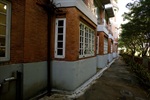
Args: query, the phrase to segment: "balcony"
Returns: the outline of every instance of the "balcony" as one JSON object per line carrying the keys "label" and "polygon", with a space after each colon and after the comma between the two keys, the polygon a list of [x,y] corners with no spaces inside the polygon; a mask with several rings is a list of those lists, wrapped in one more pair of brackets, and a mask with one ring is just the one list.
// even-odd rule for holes
{"label": "balcony", "polygon": [[109,18],[111,17],[115,17],[114,16],[113,6],[111,0],[94,0],[96,8],[97,7],[104,7]]}
{"label": "balcony", "polygon": [[114,36],[113,38],[112,34],[109,34],[109,38],[113,40],[114,40]]}
{"label": "balcony", "polygon": [[105,5],[106,12],[109,18],[112,17],[114,17],[113,5],[112,4],[109,4]]}
{"label": "balcony", "polygon": [[102,32],[103,32],[108,36],[109,36],[109,32],[105,25],[98,25],[97,27],[97,31]]}

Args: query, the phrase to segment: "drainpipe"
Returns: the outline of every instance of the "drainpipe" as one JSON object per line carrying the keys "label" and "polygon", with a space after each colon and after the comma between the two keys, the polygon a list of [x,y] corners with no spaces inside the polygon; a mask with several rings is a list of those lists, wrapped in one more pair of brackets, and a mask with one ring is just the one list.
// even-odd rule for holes
{"label": "drainpipe", "polygon": [[41,4],[37,2],[36,4],[40,6],[41,7],[46,11],[48,20],[47,21],[47,93],[50,97],[51,93],[52,86],[51,81],[51,61],[50,54],[51,40],[51,32],[50,27],[51,29],[51,25],[52,13],[53,15],[52,10],[53,10],[52,7],[49,6],[51,5],[49,0],[47,0],[49,1],[45,3],[47,4]]}
{"label": "drainpipe", "polygon": [[54,0],[46,0],[48,1],[44,4],[42,4],[37,2],[36,4],[43,8],[46,12],[47,14],[48,19],[47,26],[47,90],[49,97],[51,94],[52,85],[51,72],[51,59],[50,54],[51,40],[51,29],[50,31],[51,28],[52,16],[55,15],[55,12],[59,12],[60,11],[56,6],[56,5],[61,4],[59,3],[55,5],[56,4],[52,1]]}
{"label": "drainpipe", "polygon": [[50,31],[51,27],[51,21],[52,17],[50,12],[47,12],[48,19],[47,26],[47,82],[48,80],[47,85],[48,95],[52,95],[50,94],[51,92],[51,87],[52,89],[51,80],[51,59],[50,54],[51,40],[51,29]]}

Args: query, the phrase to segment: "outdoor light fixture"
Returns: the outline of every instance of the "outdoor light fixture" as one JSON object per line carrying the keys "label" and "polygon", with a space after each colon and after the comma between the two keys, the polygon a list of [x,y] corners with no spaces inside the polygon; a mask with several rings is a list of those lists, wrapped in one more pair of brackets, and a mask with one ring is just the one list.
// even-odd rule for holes
{"label": "outdoor light fixture", "polygon": [[4,7],[5,11],[7,8],[7,6],[5,4]]}

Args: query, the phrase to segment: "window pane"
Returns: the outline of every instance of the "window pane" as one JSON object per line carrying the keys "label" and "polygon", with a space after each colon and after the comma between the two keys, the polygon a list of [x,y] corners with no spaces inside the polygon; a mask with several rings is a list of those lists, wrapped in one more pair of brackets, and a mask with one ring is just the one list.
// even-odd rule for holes
{"label": "window pane", "polygon": [[83,50],[80,49],[79,54],[81,55],[82,54],[81,51]]}
{"label": "window pane", "polygon": [[5,46],[5,37],[4,36],[0,36],[0,46]]}
{"label": "window pane", "polygon": [[63,43],[62,42],[58,42],[57,44],[58,48],[63,48]]}
{"label": "window pane", "polygon": [[1,25],[0,26],[0,35],[6,35],[6,27]]}
{"label": "window pane", "polygon": [[58,41],[61,40],[63,40],[63,35],[58,35]]}
{"label": "window pane", "polygon": [[[6,15],[0,14],[0,23],[2,24],[6,24]],[[0,12],[1,12],[1,11],[0,10]]]}
{"label": "window pane", "polygon": [[6,13],[7,6],[4,4],[0,2],[0,12],[5,13]]}
{"label": "window pane", "polygon": [[63,26],[64,21],[63,20],[59,20],[61,21],[58,21],[58,26]]}
{"label": "window pane", "polygon": [[63,28],[58,28],[58,33],[63,33]]}
{"label": "window pane", "polygon": [[5,47],[0,47],[0,57],[5,57]]}
{"label": "window pane", "polygon": [[62,55],[63,54],[63,50],[61,49],[57,49],[57,55]]}

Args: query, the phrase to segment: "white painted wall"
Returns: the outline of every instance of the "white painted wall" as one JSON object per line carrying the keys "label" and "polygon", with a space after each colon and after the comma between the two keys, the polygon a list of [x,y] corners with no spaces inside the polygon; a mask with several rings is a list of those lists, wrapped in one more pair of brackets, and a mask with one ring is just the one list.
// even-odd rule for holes
{"label": "white painted wall", "polygon": [[8,78],[13,77],[12,73],[13,75],[13,73],[19,71],[20,73],[22,69],[22,65],[20,64],[11,64],[9,65],[0,65],[0,84],[3,88],[0,87],[0,100],[15,100],[16,98],[16,90],[17,84],[16,86],[16,81],[11,81],[7,82],[3,81]]}
{"label": "white painted wall", "polygon": [[113,54],[113,58],[116,58],[117,57],[117,53],[115,51]]}
{"label": "white painted wall", "polygon": [[82,84],[96,73],[96,57],[93,58],[85,59],[77,61],[70,62],[68,61],[52,61],[52,84],[55,89],[59,89],[64,90],[72,91],[74,90]]}
{"label": "white painted wall", "polygon": [[24,63],[23,66],[23,98],[26,100],[26,99],[30,99],[31,97],[35,96],[41,92],[43,91],[41,90],[45,91],[47,86],[47,63],[45,60],[44,62],[40,62],[28,63]]}
{"label": "white painted wall", "polygon": [[97,66],[98,68],[102,68],[106,67],[106,66],[108,63],[108,55],[107,54],[105,55],[97,55]]}
{"label": "white painted wall", "polygon": [[[24,89],[20,92],[23,92],[23,99],[26,100],[30,99],[30,98],[35,96],[44,91],[46,91],[47,83],[47,61],[42,61],[44,62],[25,63],[17,64],[12,64],[8,65],[0,66],[0,84],[3,83],[4,83],[4,79],[12,77],[12,73],[17,72],[17,71],[22,72],[23,78],[22,82],[23,88]],[[17,84],[16,86],[16,81],[14,80],[15,81],[10,81],[9,83],[9,87],[8,91],[4,94],[0,94],[0,100],[15,100],[16,98],[16,90]],[[4,86],[5,89],[8,86]]]}
{"label": "white painted wall", "polygon": [[108,54],[108,60],[110,63],[113,59],[113,53],[109,53],[111,54]]}

